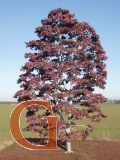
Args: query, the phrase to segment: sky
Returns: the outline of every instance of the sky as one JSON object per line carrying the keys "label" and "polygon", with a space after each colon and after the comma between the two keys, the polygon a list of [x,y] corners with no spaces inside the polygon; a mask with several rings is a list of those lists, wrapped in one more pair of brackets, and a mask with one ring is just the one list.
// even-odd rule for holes
{"label": "sky", "polygon": [[75,14],[75,18],[80,22],[87,22],[94,28],[96,32],[100,37],[100,41],[102,46],[105,51],[108,58],[105,62],[107,66],[106,69],[108,74],[106,82],[107,82],[106,87],[104,90],[96,88],[94,93],[100,93],[104,96],[109,99],[120,99],[120,52],[120,48],[119,50],[120,44],[120,0],[102,0],[98,1],[94,0],[62,0],[59,1],[55,0],[46,0],[42,1],[38,0],[0,0],[0,101],[17,101],[17,99],[13,98],[14,94],[21,89],[17,83],[17,78],[18,80],[20,74],[24,74],[19,70],[28,60],[24,58],[24,54],[31,51],[30,49],[26,48],[25,42],[29,42],[30,40],[34,40],[38,39],[37,35],[34,32],[36,27],[41,26],[41,19],[45,19],[50,11],[54,9],[60,8],[69,10],[71,14]]}

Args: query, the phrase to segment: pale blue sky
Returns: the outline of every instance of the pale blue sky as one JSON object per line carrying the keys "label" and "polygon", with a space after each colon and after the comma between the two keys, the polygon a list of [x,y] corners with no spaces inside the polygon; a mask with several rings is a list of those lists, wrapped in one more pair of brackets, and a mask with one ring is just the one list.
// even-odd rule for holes
{"label": "pale blue sky", "polygon": [[96,32],[100,37],[101,43],[109,59],[106,61],[108,74],[107,80],[107,84],[105,90],[97,89],[94,91],[97,93],[102,93],[105,97],[113,99],[120,99],[120,48],[119,50],[120,44],[120,1],[118,0],[74,0],[75,1],[69,0],[59,0],[61,1],[53,0],[43,0],[45,1],[37,0],[0,0],[0,101],[17,101],[12,97],[16,91],[20,89],[19,85],[17,84],[17,80],[22,72],[20,72],[20,68],[28,60],[24,58],[24,54],[30,51],[26,46],[24,42],[28,42],[29,41],[38,39],[34,32],[36,27],[41,26],[41,19],[47,18],[48,12],[54,9],[58,8],[69,9],[72,14],[74,13],[79,22],[88,22],[96,31]]}

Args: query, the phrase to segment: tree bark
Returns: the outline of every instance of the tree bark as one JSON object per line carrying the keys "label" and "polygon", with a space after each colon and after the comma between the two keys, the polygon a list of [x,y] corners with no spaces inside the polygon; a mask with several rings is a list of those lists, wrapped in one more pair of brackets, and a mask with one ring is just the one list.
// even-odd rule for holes
{"label": "tree bark", "polygon": [[[67,149],[68,150],[64,153],[73,153],[73,151],[71,149],[71,142],[69,138],[66,143]],[[66,131],[69,135],[70,131],[71,127],[70,127],[66,129]]]}
{"label": "tree bark", "polygon": [[69,140],[68,139],[66,143],[67,145],[67,151],[64,153],[73,153],[73,151],[71,149],[71,141]]}

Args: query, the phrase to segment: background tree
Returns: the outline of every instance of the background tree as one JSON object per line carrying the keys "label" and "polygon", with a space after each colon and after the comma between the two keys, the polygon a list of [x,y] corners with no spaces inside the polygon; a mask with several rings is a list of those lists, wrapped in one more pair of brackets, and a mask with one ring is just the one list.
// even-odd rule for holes
{"label": "background tree", "polygon": [[[20,76],[17,82],[22,84],[19,86],[23,89],[15,93],[14,97],[18,98],[18,102],[26,101],[32,99],[46,100],[50,100],[52,107],[53,113],[59,114],[60,118],[57,122],[57,136],[58,140],[67,142],[67,153],[73,152],[71,150],[70,140],[74,138],[79,138],[84,139],[93,131],[93,127],[89,125],[78,125],[71,121],[75,118],[81,121],[82,119],[87,118],[94,122],[99,122],[101,119],[106,117],[102,112],[98,104],[106,102],[106,98],[100,94],[93,94],[94,87],[105,88],[107,72],[105,71],[106,66],[104,62],[107,58],[103,49],[100,43],[100,40],[94,29],[86,22],[79,22],[75,19],[73,14],[70,14],[69,10],[58,8],[50,12],[47,19],[41,20],[42,26],[36,28],[35,32],[39,38],[38,40],[33,40],[26,43],[26,46],[34,50],[35,53],[26,53],[24,57],[30,60],[22,66],[21,70],[26,72]],[[35,114],[38,110],[43,109],[43,106],[31,105],[27,107],[27,111],[26,115],[28,119],[27,122],[30,124],[23,131],[33,131],[37,132],[41,135],[47,136],[48,132],[47,127],[48,127],[47,122],[43,117],[45,115],[49,116],[50,114],[48,110],[42,115],[36,116]],[[86,130],[81,130],[79,131],[74,129],[76,126],[86,127]],[[64,111],[68,117],[68,122],[65,121],[63,115]],[[67,100],[67,104],[63,103],[62,99],[63,100]],[[75,104],[79,104],[79,107],[76,107]],[[70,129],[74,130],[72,131]]]}
{"label": "background tree", "polygon": [[115,100],[114,103],[116,104],[120,104],[120,100]]}

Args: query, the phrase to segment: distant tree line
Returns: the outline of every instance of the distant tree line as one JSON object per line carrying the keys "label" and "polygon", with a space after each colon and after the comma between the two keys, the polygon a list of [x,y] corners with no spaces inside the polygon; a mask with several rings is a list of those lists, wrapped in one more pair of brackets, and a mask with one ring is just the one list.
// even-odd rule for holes
{"label": "distant tree line", "polygon": [[18,104],[18,102],[14,102],[4,101],[0,101],[0,104]]}
{"label": "distant tree line", "polygon": [[[111,104],[111,103],[116,104],[120,104],[120,99],[116,100],[117,99],[108,99],[106,103]],[[0,101],[0,105],[3,104],[18,104],[18,102],[14,102],[4,101]],[[63,103],[67,103],[67,101],[63,101]]]}
{"label": "distant tree line", "polygon": [[108,99],[106,103],[112,104],[110,103],[116,104],[120,104],[120,99],[116,100],[116,99],[111,100],[113,99]]}

